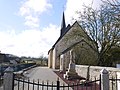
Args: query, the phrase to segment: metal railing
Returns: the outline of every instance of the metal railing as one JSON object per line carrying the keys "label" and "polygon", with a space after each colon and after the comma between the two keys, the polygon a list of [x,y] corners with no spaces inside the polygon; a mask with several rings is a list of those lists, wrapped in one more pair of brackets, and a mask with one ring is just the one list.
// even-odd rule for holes
{"label": "metal railing", "polygon": [[[35,80],[24,79],[20,79],[14,78],[14,83],[15,87],[14,85],[14,90],[101,90],[101,77],[98,79],[95,78],[94,81],[86,81],[82,82],[81,80],[78,82],[72,83],[74,82],[70,83],[66,83],[68,84],[63,83],[62,85],[58,79],[57,81],[53,83],[53,82],[51,83],[48,81],[45,82],[45,81],[40,82],[40,80],[35,81]],[[119,90],[120,88],[120,79],[118,79],[117,75],[115,76],[110,78],[109,81],[109,90]]]}
{"label": "metal railing", "polygon": [[100,80],[96,80],[96,78],[94,81],[90,81],[80,82],[82,83],[78,82],[80,83],[76,82],[78,83],[74,83],[64,84],[66,83],[61,84],[59,80],[56,81],[56,83],[49,83],[47,80],[46,82],[42,81],[41,84],[39,80],[35,81],[35,80],[30,81],[28,78],[28,80],[22,79],[15,79],[14,82],[14,86],[15,84],[14,89],[15,90],[101,90],[100,87]]}
{"label": "metal railing", "polygon": [[110,90],[120,90],[120,79],[117,78],[117,75],[109,79],[110,86]]}
{"label": "metal railing", "polygon": [[3,76],[0,75],[0,86],[4,85],[3,84]]}

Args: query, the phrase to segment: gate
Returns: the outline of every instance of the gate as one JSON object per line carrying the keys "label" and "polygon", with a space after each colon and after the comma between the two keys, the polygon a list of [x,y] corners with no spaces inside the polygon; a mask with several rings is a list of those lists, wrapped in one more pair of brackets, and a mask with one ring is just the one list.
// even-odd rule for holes
{"label": "gate", "polygon": [[44,81],[40,82],[40,80],[36,80],[24,79],[15,78],[13,72],[11,71],[7,71],[4,75],[3,80],[4,78],[3,85],[3,90],[120,90],[119,88],[120,86],[120,77],[117,75],[113,77],[112,76],[109,80],[109,73],[104,69],[100,76],[100,79],[96,79],[96,77],[94,81],[86,81],[82,82],[81,80],[78,82],[70,83],[64,84],[66,83],[60,83],[60,82],[58,79],[57,81],[53,83],[54,82],[50,83],[49,81],[43,82]]}
{"label": "gate", "polygon": [[35,81],[35,80],[30,81],[28,78],[28,80],[22,79],[14,79],[14,83],[15,87],[14,85],[14,90],[101,90],[100,85],[100,80],[96,80],[96,79],[93,81],[87,81],[89,82],[85,81],[87,82],[75,83],[65,84],[64,82],[62,85],[58,79],[55,83],[51,82],[53,83],[49,83],[49,81],[44,82],[43,80],[40,84],[40,80]]}

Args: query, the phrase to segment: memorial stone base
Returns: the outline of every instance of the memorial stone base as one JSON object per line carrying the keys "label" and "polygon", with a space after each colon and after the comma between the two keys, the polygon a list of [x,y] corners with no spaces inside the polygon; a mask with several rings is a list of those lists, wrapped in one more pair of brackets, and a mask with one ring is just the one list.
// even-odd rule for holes
{"label": "memorial stone base", "polygon": [[75,64],[74,63],[70,63],[69,66],[68,71],[66,71],[65,75],[64,73],[64,78],[67,79],[74,79],[78,77],[78,73],[77,75],[75,68]]}

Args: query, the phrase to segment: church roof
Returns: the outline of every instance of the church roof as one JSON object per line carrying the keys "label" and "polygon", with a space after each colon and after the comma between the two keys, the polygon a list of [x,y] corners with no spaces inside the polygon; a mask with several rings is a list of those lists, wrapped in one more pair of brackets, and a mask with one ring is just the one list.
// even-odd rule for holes
{"label": "church roof", "polygon": [[72,26],[71,27],[69,23],[68,25],[65,29],[64,27],[64,32],[62,32],[62,33],[58,39],[52,47],[48,52],[48,54],[50,50],[54,49],[55,46],[61,39],[70,29]]}
{"label": "church roof", "polygon": [[81,27],[81,28],[85,33],[88,37],[88,39],[92,41],[90,37],[88,35],[82,28],[76,20],[72,26],[69,25],[71,24],[68,24],[67,28],[66,25],[65,20],[64,11],[63,14],[61,26],[61,32],[60,36],[53,46],[52,47],[48,52],[48,54],[50,50],[54,49],[55,45],[59,42],[66,33],[76,24],[80,27]]}
{"label": "church roof", "polygon": [[56,44],[57,44],[66,33],[76,24],[78,24],[78,26],[80,26],[81,28],[88,37],[88,39],[92,41],[90,37],[88,35],[82,28],[79,24],[76,20],[72,26],[71,27],[69,23],[67,27],[66,27],[64,32],[62,36],[61,35],[52,47],[53,48],[54,48]]}
{"label": "church roof", "polygon": [[73,27],[75,23],[79,23],[76,21],[71,27],[69,23],[68,25],[65,29],[64,27],[64,32],[63,33],[58,39],[55,43],[52,48],[56,47],[55,46],[61,39],[71,28],[72,27]]}

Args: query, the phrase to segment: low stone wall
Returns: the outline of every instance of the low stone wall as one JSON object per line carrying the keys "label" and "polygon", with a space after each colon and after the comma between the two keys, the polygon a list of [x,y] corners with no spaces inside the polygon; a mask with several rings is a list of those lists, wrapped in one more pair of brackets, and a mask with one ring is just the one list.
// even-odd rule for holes
{"label": "low stone wall", "polygon": [[[89,71],[90,80],[91,78],[92,80],[96,78],[94,77],[99,78],[100,76],[100,72],[103,68],[104,69],[108,70],[110,79],[112,77],[116,77],[116,72],[120,72],[120,69],[119,68],[107,67],[94,66],[90,66]],[[86,65],[76,65],[76,71],[78,74],[79,75],[86,78],[87,76],[88,66]]]}

